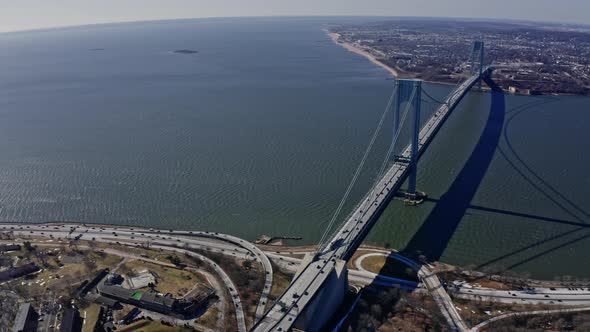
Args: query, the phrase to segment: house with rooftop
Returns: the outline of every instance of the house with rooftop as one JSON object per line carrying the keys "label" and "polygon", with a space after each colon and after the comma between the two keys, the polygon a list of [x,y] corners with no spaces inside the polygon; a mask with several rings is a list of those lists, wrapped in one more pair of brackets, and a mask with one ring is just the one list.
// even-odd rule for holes
{"label": "house with rooftop", "polygon": [[148,310],[168,315],[184,318],[189,317],[205,306],[208,299],[214,296],[214,292],[210,292],[198,295],[198,296],[185,299],[176,299],[169,294],[165,295],[152,291],[142,291],[123,288],[120,284],[120,276],[112,274],[110,274],[98,284],[97,289],[99,294],[104,297],[113,299],[122,303],[130,304]]}
{"label": "house with rooftop", "polygon": [[37,329],[37,314],[31,304],[32,303],[24,303],[20,305],[20,306],[15,319],[12,331],[15,332],[35,332]]}

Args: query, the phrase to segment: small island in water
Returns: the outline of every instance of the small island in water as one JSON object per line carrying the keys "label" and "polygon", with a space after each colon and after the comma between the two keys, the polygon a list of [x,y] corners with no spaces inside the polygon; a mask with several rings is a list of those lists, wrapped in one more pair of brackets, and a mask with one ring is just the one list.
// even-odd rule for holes
{"label": "small island in water", "polygon": [[195,50],[185,49],[180,49],[178,50],[174,50],[173,53],[180,54],[195,54],[199,52]]}

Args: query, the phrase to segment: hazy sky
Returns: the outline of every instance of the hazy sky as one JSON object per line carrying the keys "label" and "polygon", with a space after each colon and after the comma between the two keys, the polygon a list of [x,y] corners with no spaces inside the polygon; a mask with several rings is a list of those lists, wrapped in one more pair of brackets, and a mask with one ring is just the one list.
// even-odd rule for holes
{"label": "hazy sky", "polygon": [[501,18],[578,23],[590,23],[590,0],[402,0],[173,0],[0,0],[0,31],[9,31],[49,27],[114,22],[162,19],[236,16],[351,15],[410,16],[466,17],[483,18]]}

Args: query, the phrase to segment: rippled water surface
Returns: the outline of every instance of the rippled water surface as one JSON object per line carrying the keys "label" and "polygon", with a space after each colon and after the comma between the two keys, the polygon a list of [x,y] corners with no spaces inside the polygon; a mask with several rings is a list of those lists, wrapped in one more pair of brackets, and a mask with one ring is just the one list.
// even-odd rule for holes
{"label": "rippled water surface", "polygon": [[[337,23],[341,19],[221,19],[119,24],[56,30],[0,34],[0,220],[31,222],[62,220],[221,231],[252,239],[262,234],[303,236],[303,244],[317,241],[352,176],[393,87],[386,71],[332,43],[322,30],[325,23]],[[443,261],[493,270],[510,269],[545,278],[568,274],[582,279],[590,273],[590,178],[587,172],[590,159],[586,151],[589,140],[590,99],[586,97],[520,97],[470,93],[450,119],[420,162],[419,186],[431,199],[416,209],[392,202],[368,240]],[[391,135],[388,122],[344,213],[348,213],[373,180]],[[427,84],[424,88],[440,98],[450,90],[447,86]],[[178,49],[198,50],[197,54],[175,54]]]}

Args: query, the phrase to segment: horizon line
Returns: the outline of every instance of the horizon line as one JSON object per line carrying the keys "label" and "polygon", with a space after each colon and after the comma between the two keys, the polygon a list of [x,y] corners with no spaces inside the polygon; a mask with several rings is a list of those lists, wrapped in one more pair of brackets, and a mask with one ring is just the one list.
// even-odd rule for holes
{"label": "horizon line", "polygon": [[149,19],[128,20],[118,21],[110,21],[82,24],[63,25],[0,31],[0,35],[5,34],[54,31],[52,30],[64,30],[87,27],[98,27],[110,25],[125,24],[152,23],[178,21],[203,20],[224,19],[237,19],[274,18],[320,18],[324,17],[329,18],[401,18],[409,19],[413,18],[418,19],[440,19],[464,21],[485,22],[495,21],[500,22],[529,23],[571,26],[581,26],[590,28],[590,23],[565,22],[557,21],[537,21],[528,19],[498,18],[490,17],[490,18],[451,16],[403,16],[381,15],[246,15],[242,16],[214,16],[175,18]]}

